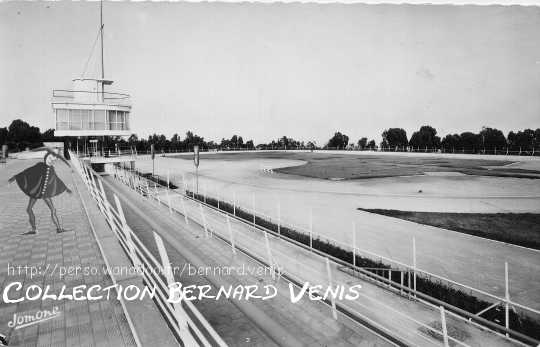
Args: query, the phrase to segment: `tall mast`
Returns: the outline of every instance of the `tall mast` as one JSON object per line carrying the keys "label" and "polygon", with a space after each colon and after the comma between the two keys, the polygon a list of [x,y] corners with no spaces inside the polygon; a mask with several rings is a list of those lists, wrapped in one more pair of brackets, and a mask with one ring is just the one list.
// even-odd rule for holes
{"label": "tall mast", "polygon": [[104,78],[104,65],[103,46],[103,27],[104,29],[103,20],[103,0],[101,0],[100,3],[100,26],[101,46],[101,75],[102,81]]}

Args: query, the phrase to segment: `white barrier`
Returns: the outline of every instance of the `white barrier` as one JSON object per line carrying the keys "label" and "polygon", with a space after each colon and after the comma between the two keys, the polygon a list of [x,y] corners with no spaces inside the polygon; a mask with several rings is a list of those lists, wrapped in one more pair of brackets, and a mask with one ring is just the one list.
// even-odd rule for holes
{"label": "white barrier", "polygon": [[[228,346],[190,301],[182,301],[178,304],[174,304],[168,301],[169,295],[169,286],[175,282],[168,259],[168,256],[160,236],[154,232],[155,241],[162,261],[158,261],[128,225],[119,198],[114,194],[116,209],[110,204],[105,193],[100,177],[74,154],[70,152],[71,160],[73,165],[87,187],[91,195],[96,201],[98,207],[134,266],[141,270],[141,274],[147,284],[152,285],[155,290],[155,301],[169,325],[184,346],[218,346],[223,347]],[[125,180],[130,177],[126,170],[118,169],[115,172],[115,177],[127,185],[137,184],[131,187],[137,192],[143,193],[142,186],[147,188],[145,194],[151,195],[147,184],[143,185],[137,180]],[[165,275],[166,283],[160,276]],[[97,188],[96,181],[99,183],[100,189]]]}

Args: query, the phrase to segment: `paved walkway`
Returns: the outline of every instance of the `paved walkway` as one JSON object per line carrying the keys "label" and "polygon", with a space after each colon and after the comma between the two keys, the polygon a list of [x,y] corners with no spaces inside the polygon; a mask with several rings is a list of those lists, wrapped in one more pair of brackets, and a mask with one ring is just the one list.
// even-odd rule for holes
{"label": "paved walkway", "polygon": [[[28,197],[22,193],[15,182],[8,186],[7,179],[37,162],[37,160],[12,160],[1,168],[2,176],[0,183],[0,236],[2,240],[0,244],[0,287],[2,291],[11,283],[19,281],[23,283],[23,293],[32,283],[44,288],[49,284],[56,295],[64,284],[70,293],[73,287],[84,284],[88,286],[97,284],[103,287],[112,285],[111,278],[103,273],[104,262],[100,253],[78,195],[74,187],[74,177],[63,163],[58,162],[55,166],[58,175],[74,194],[63,193],[53,199],[62,227],[70,231],[58,235],[48,208],[41,199],[34,205],[38,235],[21,235],[30,229],[26,212]],[[6,303],[0,300],[0,333],[9,337],[9,346],[133,346],[135,342],[120,303],[114,299],[106,300],[105,298],[97,301],[47,300],[26,301],[17,303]],[[58,311],[59,315],[46,321],[17,329],[8,327],[8,322],[13,319],[13,315],[32,315],[41,310]],[[80,266],[99,269],[98,274],[83,275],[81,272],[60,276],[60,272]],[[20,297],[18,293],[12,290],[10,295]]]}

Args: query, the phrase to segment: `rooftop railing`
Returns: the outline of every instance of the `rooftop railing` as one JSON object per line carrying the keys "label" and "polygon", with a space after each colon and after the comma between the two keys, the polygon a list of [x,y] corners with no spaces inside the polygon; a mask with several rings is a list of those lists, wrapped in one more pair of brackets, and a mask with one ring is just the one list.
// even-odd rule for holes
{"label": "rooftop railing", "polygon": [[59,89],[53,90],[52,101],[54,103],[90,104],[104,104],[126,106],[131,106],[131,99],[130,95],[121,93],[77,90],[64,90]]}

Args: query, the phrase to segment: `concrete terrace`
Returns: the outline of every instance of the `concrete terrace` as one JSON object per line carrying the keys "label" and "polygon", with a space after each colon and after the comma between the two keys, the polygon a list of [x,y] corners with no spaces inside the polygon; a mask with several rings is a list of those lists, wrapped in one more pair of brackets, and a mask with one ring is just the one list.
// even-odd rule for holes
{"label": "concrete terrace", "polygon": [[[29,199],[18,187],[16,182],[8,185],[6,179],[36,163],[35,160],[9,160],[7,164],[1,167],[3,180],[0,186],[0,236],[2,240],[0,247],[0,278],[2,290],[12,282],[22,282],[24,291],[30,284],[36,284],[43,288],[49,284],[56,294],[64,284],[68,289],[85,284],[89,286],[97,284],[104,287],[112,285],[112,279],[101,271],[96,275],[84,276],[80,273],[68,275],[59,275],[69,267],[88,266],[102,270],[105,265],[79,197],[76,186],[82,186],[80,180],[74,176],[64,164],[59,163],[55,165],[58,175],[74,194],[63,193],[53,199],[61,224],[68,232],[57,234],[48,209],[43,201],[39,199],[34,208],[38,235],[21,235],[30,230],[26,208]],[[9,346],[132,346],[136,344],[120,302],[115,299],[107,300],[105,298],[97,301],[47,300],[26,301],[18,303],[10,303],[0,302],[0,332],[8,337]],[[39,309],[52,311],[55,306],[60,313],[59,316],[41,323],[18,329],[8,328],[8,323],[14,315],[35,314]]]}

